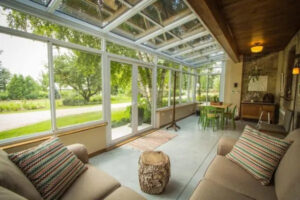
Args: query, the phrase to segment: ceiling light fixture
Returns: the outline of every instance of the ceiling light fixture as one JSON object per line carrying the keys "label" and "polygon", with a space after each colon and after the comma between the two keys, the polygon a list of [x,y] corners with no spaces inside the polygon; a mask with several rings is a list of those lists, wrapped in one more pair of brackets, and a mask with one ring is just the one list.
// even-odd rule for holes
{"label": "ceiling light fixture", "polygon": [[251,47],[251,52],[254,53],[258,53],[262,52],[263,48],[263,46],[259,43],[255,43],[255,45]]}

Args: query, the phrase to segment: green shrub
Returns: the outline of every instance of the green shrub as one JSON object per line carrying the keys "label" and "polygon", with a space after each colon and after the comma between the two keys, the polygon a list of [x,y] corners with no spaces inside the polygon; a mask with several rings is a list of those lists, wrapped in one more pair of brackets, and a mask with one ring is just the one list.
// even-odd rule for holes
{"label": "green shrub", "polygon": [[8,94],[7,92],[0,92],[0,100],[4,101],[2,100],[8,100],[9,99]]}
{"label": "green shrub", "polygon": [[80,96],[71,96],[73,97],[68,97],[64,99],[63,100],[63,105],[68,106],[77,106],[84,105],[85,103],[84,99]]}
{"label": "green shrub", "polygon": [[102,102],[102,96],[98,95],[95,95],[90,98],[90,103],[101,104]]}

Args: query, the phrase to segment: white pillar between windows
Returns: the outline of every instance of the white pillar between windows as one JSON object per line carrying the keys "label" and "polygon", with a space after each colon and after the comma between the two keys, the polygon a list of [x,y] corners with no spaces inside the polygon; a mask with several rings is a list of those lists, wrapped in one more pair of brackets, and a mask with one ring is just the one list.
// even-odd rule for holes
{"label": "white pillar between windows", "polygon": [[152,116],[151,114],[152,123],[153,127],[156,127],[156,117],[157,101],[157,66],[158,58],[156,55],[154,58],[154,67],[152,71]]}
{"label": "white pillar between windows", "polygon": [[220,92],[219,90],[220,101],[222,102],[224,101],[225,83],[226,72],[225,65],[225,61],[222,61],[222,71],[220,77]]}
{"label": "white pillar between windows", "polygon": [[111,121],[111,114],[110,95],[110,61],[108,58],[108,56],[106,50],[106,41],[107,40],[103,39],[101,41],[101,46],[104,53],[102,55],[101,62],[102,60],[101,66],[102,64],[102,107],[104,120],[107,121],[108,125],[106,127],[106,146],[108,147],[112,144]]}
{"label": "white pillar between windows", "polygon": [[51,118],[51,127],[53,132],[55,133],[57,129],[56,121],[56,117],[55,100],[55,91],[54,74],[53,57],[53,46],[51,42],[49,42],[47,43],[48,51],[48,59],[49,77],[49,84],[50,100]]}

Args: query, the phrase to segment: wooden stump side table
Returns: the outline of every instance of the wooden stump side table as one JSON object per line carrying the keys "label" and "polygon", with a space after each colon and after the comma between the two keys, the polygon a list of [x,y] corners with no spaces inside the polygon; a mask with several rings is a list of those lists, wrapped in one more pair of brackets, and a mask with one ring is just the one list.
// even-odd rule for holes
{"label": "wooden stump side table", "polygon": [[146,151],[141,154],[141,155],[139,159],[139,180],[140,186],[142,191],[149,194],[159,194],[163,192],[169,180],[170,176],[170,161],[168,156],[162,152],[160,151]]}

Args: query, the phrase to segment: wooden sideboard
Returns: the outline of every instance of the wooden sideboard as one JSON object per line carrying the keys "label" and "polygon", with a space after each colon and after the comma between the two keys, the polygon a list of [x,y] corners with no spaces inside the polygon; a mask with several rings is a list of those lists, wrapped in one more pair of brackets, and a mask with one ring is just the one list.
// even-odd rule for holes
{"label": "wooden sideboard", "polygon": [[258,120],[262,111],[265,111],[263,116],[262,119],[262,120],[267,121],[267,116],[268,118],[267,112],[271,113],[270,114],[270,118],[272,123],[276,122],[275,121],[276,104],[259,102],[253,102],[255,103],[248,102],[245,102],[241,103],[241,118],[244,119],[251,119]]}

